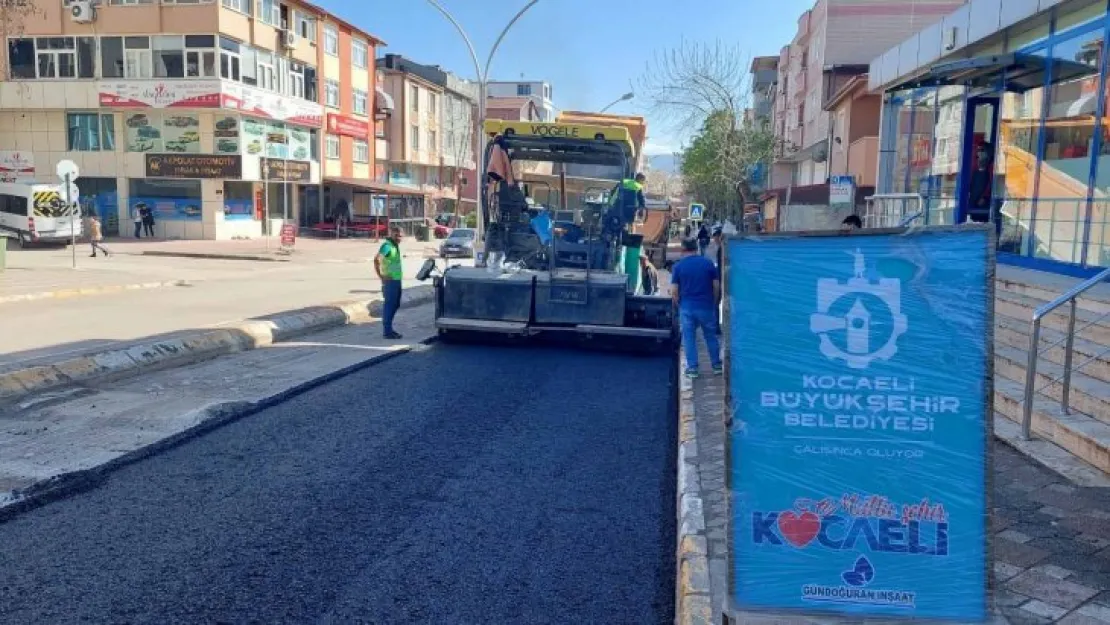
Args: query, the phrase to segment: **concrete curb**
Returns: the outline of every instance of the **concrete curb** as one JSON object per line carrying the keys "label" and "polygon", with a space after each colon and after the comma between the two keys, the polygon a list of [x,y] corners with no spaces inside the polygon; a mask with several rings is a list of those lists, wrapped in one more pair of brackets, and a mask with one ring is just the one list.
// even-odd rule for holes
{"label": "concrete curb", "polygon": [[699,475],[697,465],[698,447],[693,385],[691,379],[681,376],[680,381],[679,420],[679,444],[677,466],[677,479],[678,541],[676,557],[676,595],[675,624],[680,625],[713,625],[706,527]]}
{"label": "concrete curb", "polygon": [[283,263],[292,261],[287,257],[283,257],[259,255],[239,254],[200,253],[186,252],[175,252],[165,251],[149,250],[141,252],[141,256],[204,259],[221,260],[236,260],[262,262],[276,262]]}
{"label": "concrete curb", "polygon": [[[7,401],[29,394],[104,378],[118,378],[153,369],[163,369],[186,365],[231,353],[265,346],[303,334],[368,320],[381,315],[382,299],[371,299],[346,302],[284,312],[265,318],[246,320],[225,328],[201,330],[178,337],[71,358],[54,364],[33,366],[0,374],[0,401]],[[404,291],[402,308],[428,303],[434,300],[433,286],[417,286]]]}
{"label": "concrete curb", "polygon": [[144,290],[176,286],[191,286],[187,280],[163,281],[131,284],[85,287],[42,292],[0,296],[0,304],[48,299],[59,299],[115,293],[138,290]]}
{"label": "concrete curb", "polygon": [[[47,504],[98,487],[113,472],[181,445],[222,427],[276,405],[301,394],[355,372],[412,351],[414,346],[406,346],[373,356],[365,360],[307,381],[256,401],[243,401],[216,403],[194,411],[196,424],[158,441],[124,454],[94,468],[56,475],[27,488],[8,493],[0,492],[0,524],[21,514]],[[430,345],[436,341],[436,336],[419,342],[420,345]]]}

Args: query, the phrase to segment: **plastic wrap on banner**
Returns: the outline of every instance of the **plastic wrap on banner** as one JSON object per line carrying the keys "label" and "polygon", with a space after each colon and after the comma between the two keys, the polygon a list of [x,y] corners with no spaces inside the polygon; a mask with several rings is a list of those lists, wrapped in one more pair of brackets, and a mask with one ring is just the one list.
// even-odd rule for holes
{"label": "plastic wrap on banner", "polygon": [[729,398],[732,421],[729,432],[730,562],[729,611],[821,613],[895,621],[904,618],[967,622],[984,621],[988,613],[987,474],[989,448],[994,258],[989,230],[962,227],[830,236],[770,236],[728,239],[726,261]]}

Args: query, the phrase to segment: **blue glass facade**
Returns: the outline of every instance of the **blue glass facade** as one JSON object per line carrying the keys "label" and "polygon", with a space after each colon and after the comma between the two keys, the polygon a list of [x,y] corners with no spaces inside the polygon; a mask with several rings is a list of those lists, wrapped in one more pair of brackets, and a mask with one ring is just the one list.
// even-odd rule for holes
{"label": "blue glass facade", "polygon": [[[999,261],[1083,276],[1110,264],[1110,119],[1107,100],[1108,37],[1110,33],[1110,17],[1106,1],[1095,5],[1048,16],[1048,24],[1034,37],[1009,35],[999,48],[1040,58],[1045,69],[1035,88],[1016,93],[1007,74],[1030,71],[1025,66],[1000,71],[994,86],[969,88],[958,84],[888,93],[883,115],[879,181],[880,193],[918,193],[925,198],[926,218],[930,224],[946,224],[989,216],[999,227]],[[1088,67],[1076,77],[1077,63]],[[1065,75],[1064,63],[1073,70]]]}

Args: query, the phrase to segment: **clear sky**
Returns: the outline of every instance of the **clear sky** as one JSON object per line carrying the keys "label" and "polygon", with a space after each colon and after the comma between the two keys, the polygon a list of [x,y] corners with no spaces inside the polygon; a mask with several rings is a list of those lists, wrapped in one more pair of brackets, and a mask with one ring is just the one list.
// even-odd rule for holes
{"label": "clear sky", "polygon": [[[629,81],[637,82],[653,54],[677,46],[684,40],[737,44],[751,56],[775,54],[793,37],[798,16],[813,5],[813,0],[541,0],[516,24],[503,41],[492,63],[491,79],[508,80],[548,80],[553,86],[554,103],[559,109],[599,110],[629,90]],[[316,0],[319,5],[388,42],[377,54],[398,53],[421,63],[439,65],[465,78],[474,78],[474,67],[463,42],[449,22],[424,0]],[[440,0],[463,25],[483,62],[498,34],[526,0]],[[679,147],[681,133],[649,118],[648,153],[670,153]],[[647,114],[635,99],[609,109],[613,113]]]}

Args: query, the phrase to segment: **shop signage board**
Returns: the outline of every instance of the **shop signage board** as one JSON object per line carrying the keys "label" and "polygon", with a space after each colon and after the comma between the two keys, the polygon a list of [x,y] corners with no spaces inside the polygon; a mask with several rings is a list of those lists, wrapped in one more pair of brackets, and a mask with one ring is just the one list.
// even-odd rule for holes
{"label": "shop signage board", "polygon": [[9,183],[34,183],[36,173],[33,153],[29,151],[0,151],[0,182]]}
{"label": "shop signage board", "polygon": [[221,102],[221,80],[147,80],[145,81],[102,81],[98,83],[99,104],[104,107],[125,108],[218,108]]}
{"label": "shop signage board", "polygon": [[988,602],[987,466],[991,431],[991,343],[994,261],[993,232],[983,227],[966,227],[865,231],[861,234],[797,233],[728,237],[724,264],[727,409],[731,415],[727,448],[730,536],[728,609],[739,622],[749,613],[781,611],[837,615],[844,619],[978,621],[986,618]]}
{"label": "shop signage board", "polygon": [[222,89],[222,104],[224,108],[235,109],[247,114],[304,126],[321,127],[323,123],[324,110],[322,105],[298,98],[293,98],[255,87],[223,80]]}
{"label": "shop signage board", "polygon": [[261,158],[260,163],[263,180],[305,183],[311,182],[311,163],[307,161]]}
{"label": "shop signage board", "polygon": [[281,245],[283,248],[290,249],[295,246],[297,230],[296,226],[291,223],[286,223],[282,225],[280,232]]}
{"label": "shop signage board", "polygon": [[854,178],[849,175],[838,175],[830,177],[829,196],[829,202],[831,206],[854,205]]}
{"label": "shop signage board", "polygon": [[332,113],[329,113],[327,119],[327,129],[330,134],[345,136],[366,140],[370,134],[370,125],[368,121],[349,116]]}
{"label": "shop signage board", "polygon": [[147,177],[169,178],[220,179],[242,179],[242,157],[238,155],[167,154],[145,154],[145,172]]}

